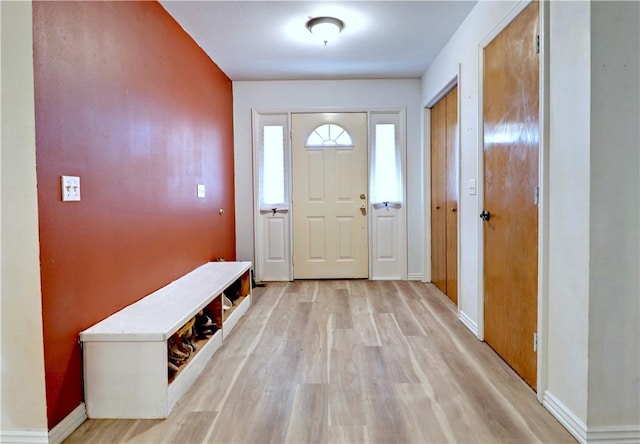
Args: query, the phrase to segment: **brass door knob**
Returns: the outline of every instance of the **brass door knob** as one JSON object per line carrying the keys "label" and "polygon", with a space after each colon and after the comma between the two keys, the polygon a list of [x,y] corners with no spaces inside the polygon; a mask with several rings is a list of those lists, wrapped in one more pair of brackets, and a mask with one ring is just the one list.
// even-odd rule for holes
{"label": "brass door knob", "polygon": [[362,205],[360,208],[360,210],[362,214],[362,215],[366,215],[366,209],[365,205]]}

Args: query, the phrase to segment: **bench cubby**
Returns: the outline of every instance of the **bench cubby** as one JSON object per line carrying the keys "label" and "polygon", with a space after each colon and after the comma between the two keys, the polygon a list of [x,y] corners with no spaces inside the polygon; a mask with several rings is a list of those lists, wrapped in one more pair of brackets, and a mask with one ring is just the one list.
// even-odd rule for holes
{"label": "bench cubby", "polygon": [[[201,266],[80,333],[83,352],[85,402],[88,418],[166,418],[178,400],[190,387],[239,320],[251,305],[251,293],[250,262],[211,262]],[[203,311],[216,325],[215,332],[204,339],[193,339],[194,349],[174,373],[168,370],[169,354],[168,342],[172,336],[188,328],[193,319]],[[233,304],[225,310],[223,293],[233,291]]]}

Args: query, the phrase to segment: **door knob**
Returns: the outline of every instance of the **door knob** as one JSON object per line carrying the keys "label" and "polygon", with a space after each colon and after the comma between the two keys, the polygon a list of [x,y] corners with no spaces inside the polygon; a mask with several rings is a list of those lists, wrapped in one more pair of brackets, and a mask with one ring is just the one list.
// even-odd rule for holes
{"label": "door knob", "polygon": [[489,221],[490,219],[490,212],[486,210],[483,210],[480,214],[480,218],[484,220],[485,221]]}
{"label": "door knob", "polygon": [[360,208],[360,210],[362,214],[362,215],[366,215],[366,209],[365,205],[362,205]]}

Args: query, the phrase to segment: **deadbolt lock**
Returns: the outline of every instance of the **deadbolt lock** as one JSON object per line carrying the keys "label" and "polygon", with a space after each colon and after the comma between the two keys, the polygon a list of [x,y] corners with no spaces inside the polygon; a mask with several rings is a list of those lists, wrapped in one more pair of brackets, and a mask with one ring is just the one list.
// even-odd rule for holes
{"label": "deadbolt lock", "polygon": [[366,198],[365,194],[360,194],[360,198],[361,200],[365,200]]}

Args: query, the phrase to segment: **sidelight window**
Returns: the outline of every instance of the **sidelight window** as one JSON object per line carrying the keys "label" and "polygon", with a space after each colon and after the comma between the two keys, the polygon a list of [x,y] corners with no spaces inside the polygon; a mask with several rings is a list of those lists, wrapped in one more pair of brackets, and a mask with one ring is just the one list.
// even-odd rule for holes
{"label": "sidelight window", "polygon": [[392,205],[395,207],[399,206],[402,201],[403,192],[402,188],[401,163],[399,146],[398,125],[396,122],[389,122],[389,119],[384,119],[384,115],[374,115],[371,120],[380,120],[379,123],[373,122],[372,140],[372,203],[375,205],[382,205],[387,206]]}
{"label": "sidelight window", "polygon": [[263,129],[263,179],[262,183],[263,195],[263,202],[269,204],[285,202],[284,171],[284,129],[282,125],[276,126],[265,126]]}
{"label": "sidelight window", "polygon": [[287,115],[267,115],[260,117],[259,134],[258,167],[259,191],[259,206],[261,211],[287,210],[289,205],[288,167],[289,157],[289,148],[286,137],[288,133]]}

